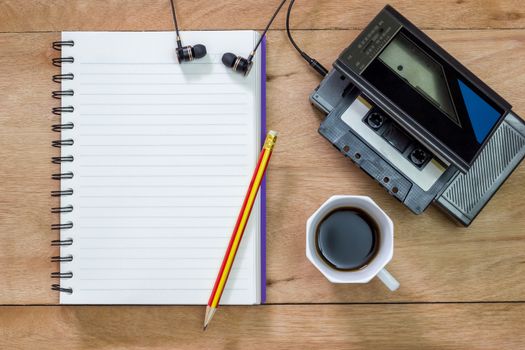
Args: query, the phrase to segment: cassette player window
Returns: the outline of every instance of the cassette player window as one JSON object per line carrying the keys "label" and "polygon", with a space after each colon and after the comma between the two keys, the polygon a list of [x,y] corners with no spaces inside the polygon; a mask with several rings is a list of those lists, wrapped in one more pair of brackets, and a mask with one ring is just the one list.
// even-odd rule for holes
{"label": "cassette player window", "polygon": [[455,69],[406,30],[401,29],[382,50],[362,74],[369,81],[382,93],[418,123],[430,132],[468,164],[472,163],[488,136],[500,122],[506,112],[489,97],[485,95],[459,71]]}
{"label": "cassette player window", "polygon": [[461,126],[458,119],[447,85],[446,78],[444,74],[443,67],[403,35],[397,35],[384,50],[378,58],[402,79],[406,81],[411,86],[448,116],[452,121]]}

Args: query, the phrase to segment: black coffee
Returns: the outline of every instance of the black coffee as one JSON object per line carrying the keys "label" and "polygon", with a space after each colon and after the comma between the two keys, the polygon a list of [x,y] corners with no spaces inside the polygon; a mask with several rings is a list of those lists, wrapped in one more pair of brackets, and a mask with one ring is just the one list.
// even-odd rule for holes
{"label": "black coffee", "polygon": [[327,214],[324,218],[318,225],[316,231],[316,246],[318,253],[327,264],[337,270],[357,270],[367,265],[374,257],[379,247],[379,233],[376,222],[367,214],[363,211],[356,208],[345,207],[339,208]]}

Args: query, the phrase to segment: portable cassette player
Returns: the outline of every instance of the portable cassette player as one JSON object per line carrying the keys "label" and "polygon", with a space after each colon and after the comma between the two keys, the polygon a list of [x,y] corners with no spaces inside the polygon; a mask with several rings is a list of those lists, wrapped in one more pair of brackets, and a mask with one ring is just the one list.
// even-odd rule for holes
{"label": "portable cassette player", "polygon": [[511,109],[511,105],[390,6],[386,6],[345,50],[333,64],[333,68],[310,96],[311,102],[328,115],[319,128],[319,133],[415,213],[419,214],[434,202],[464,225],[469,225],[496,191],[525,156],[525,123]]}

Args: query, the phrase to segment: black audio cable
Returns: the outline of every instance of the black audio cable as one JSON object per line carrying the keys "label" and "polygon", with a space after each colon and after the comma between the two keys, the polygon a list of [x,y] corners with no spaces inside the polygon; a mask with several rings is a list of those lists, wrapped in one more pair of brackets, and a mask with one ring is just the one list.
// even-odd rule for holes
{"label": "black audio cable", "polygon": [[282,8],[284,4],[287,0],[281,0],[277,8],[270,19],[255,46],[247,58],[240,56],[230,52],[225,53],[222,57],[222,61],[225,66],[230,68],[237,72],[242,73],[240,74],[248,75],[250,71],[253,64],[253,59],[255,55],[256,51],[265,37],[267,32],[275,18]]}
{"label": "black audio cable", "polygon": [[[176,14],[175,7],[173,0],[170,0],[172,13],[173,20],[176,32],[176,38],[178,44],[181,40],[180,39],[179,31]],[[179,45],[182,46],[182,45],[183,44]]]}
{"label": "black audio cable", "polygon": [[282,0],[280,4],[278,6],[263,32],[254,48],[250,54],[247,61],[251,61],[253,58],[257,49],[258,48],[270,26],[281,9],[284,4],[287,0]]}
{"label": "black audio cable", "polygon": [[323,65],[316,60],[312,58],[298,47],[298,46],[292,37],[290,30],[290,25],[289,25],[291,10],[295,0],[290,0],[286,16],[286,25],[285,23],[287,35],[293,47],[297,50],[304,60],[306,60],[310,66],[318,72],[323,77],[327,75],[328,71]]}

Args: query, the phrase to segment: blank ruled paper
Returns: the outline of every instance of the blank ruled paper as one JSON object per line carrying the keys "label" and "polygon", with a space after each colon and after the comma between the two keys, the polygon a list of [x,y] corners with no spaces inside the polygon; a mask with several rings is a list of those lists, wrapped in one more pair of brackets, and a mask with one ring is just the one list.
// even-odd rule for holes
{"label": "blank ruled paper", "polygon": [[[61,148],[62,156],[72,155],[75,161],[62,164],[62,172],[73,172],[73,179],[61,181],[61,189],[73,189],[74,195],[61,198],[61,206],[73,205],[73,212],[61,214],[61,223],[73,222],[73,228],[61,231],[61,239],[73,238],[73,245],[61,247],[61,256],[73,255],[73,261],[61,264],[61,272],[73,272],[73,279],[61,279],[61,286],[73,288],[73,294],[61,293],[61,304],[206,304],[225,251],[260,149],[261,93],[260,52],[249,76],[245,77],[225,68],[221,62],[222,53],[229,51],[244,55],[251,51],[258,37],[256,31],[229,32],[184,32],[182,36],[185,44],[204,43],[209,53],[205,58],[180,65],[175,56],[175,35],[171,32],[64,32],[61,40],[74,40],[74,47],[62,47],[62,57],[74,57],[74,63],[62,65],[62,73],[74,73],[74,79],[62,81],[62,90],[74,89],[74,96],[62,97],[62,106],[74,106],[74,112],[62,114],[62,123],[74,123],[73,130],[62,130],[62,139],[74,139],[74,145]],[[254,208],[222,299],[224,304],[252,304],[260,302],[260,234],[261,220],[259,199]]]}

